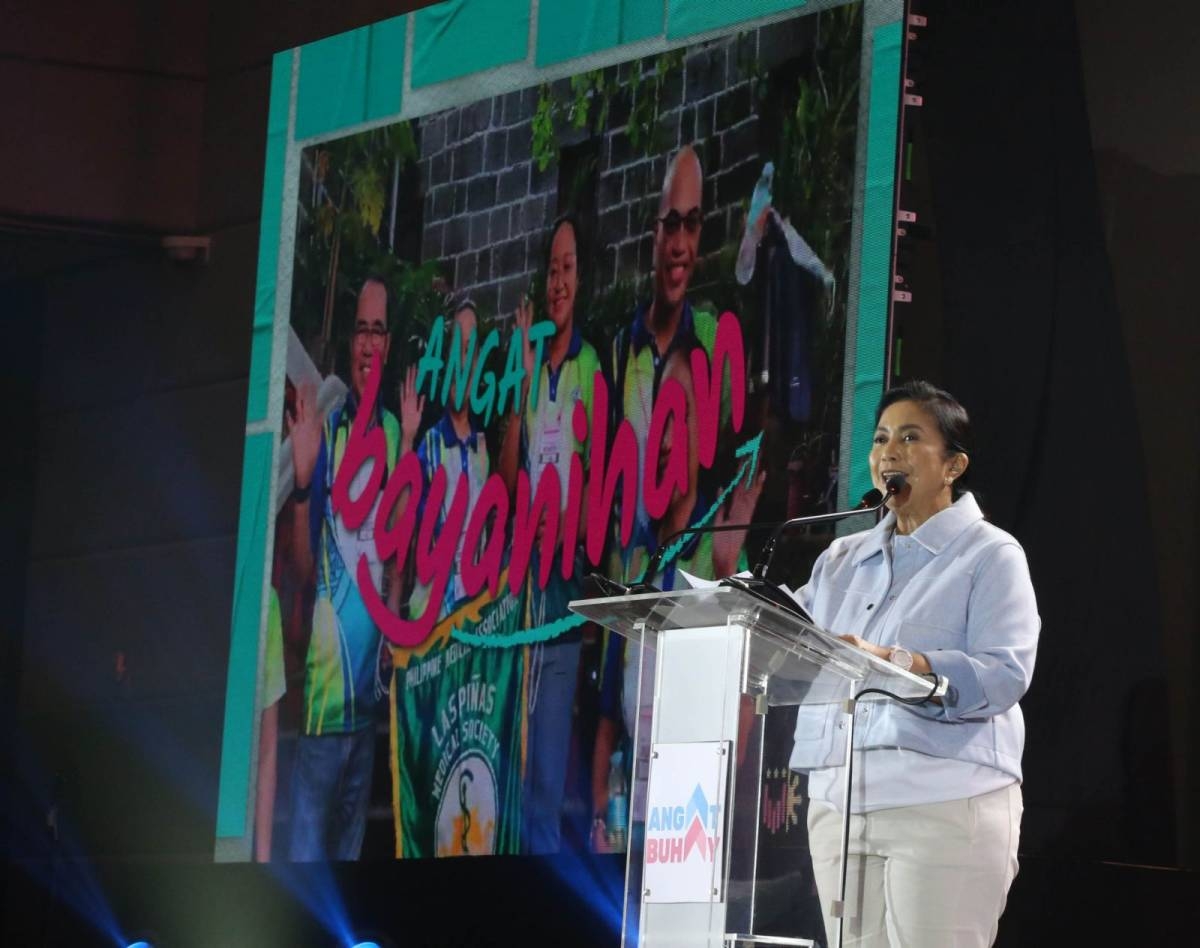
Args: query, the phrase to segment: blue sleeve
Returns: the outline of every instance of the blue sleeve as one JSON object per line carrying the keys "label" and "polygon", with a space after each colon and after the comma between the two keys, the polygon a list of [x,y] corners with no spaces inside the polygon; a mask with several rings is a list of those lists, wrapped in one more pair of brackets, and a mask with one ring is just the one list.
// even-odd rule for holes
{"label": "blue sleeve", "polygon": [[602,717],[619,722],[623,720],[621,705],[625,638],[609,630],[605,630],[602,657],[598,711]]}
{"label": "blue sleeve", "polygon": [[1009,542],[998,547],[980,566],[974,578],[968,604],[965,650],[938,650],[926,654],[934,673],[947,676],[952,685],[938,716],[947,721],[979,720],[995,716],[1011,708],[1024,695],[1030,684],[1041,623],[1025,556],[1017,543]]}
{"label": "blue sleeve", "polygon": [[816,618],[814,612],[816,595],[821,579],[824,567],[827,561],[831,547],[827,547],[818,556],[814,564],[808,581],[802,586],[790,593],[810,616]]}
{"label": "blue sleeve", "polygon": [[328,496],[327,484],[328,445],[324,429],[310,486],[309,507],[310,547],[315,562],[320,554],[319,544]]}
{"label": "blue sleeve", "polygon": [[419,525],[424,520],[428,490],[432,480],[429,462],[429,453],[428,444],[434,430],[431,427],[416,445],[415,452],[421,469],[424,482],[423,488],[420,493],[416,523]]}

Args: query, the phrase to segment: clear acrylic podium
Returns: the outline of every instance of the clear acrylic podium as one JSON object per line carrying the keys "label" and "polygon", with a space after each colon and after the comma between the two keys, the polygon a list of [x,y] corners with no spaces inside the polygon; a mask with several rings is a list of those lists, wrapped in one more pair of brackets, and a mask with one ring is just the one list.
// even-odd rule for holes
{"label": "clear acrylic podium", "polygon": [[[656,592],[574,601],[570,609],[630,640],[626,650],[626,701],[636,698],[622,946],[630,948],[673,946],[720,948],[756,945],[812,945],[825,940],[823,931],[789,939],[755,934],[755,867],[758,839],[761,767],[758,760],[738,769],[739,756],[761,752],[761,742],[751,739],[769,705],[841,704],[847,751],[852,745],[857,701],[892,700],[870,688],[909,701],[940,695],[946,686],[902,670],[828,634],[799,614],[738,588],[723,586],[662,593]],[[847,819],[843,819],[842,898],[844,902]],[[830,933],[831,946],[840,945],[840,931]]]}

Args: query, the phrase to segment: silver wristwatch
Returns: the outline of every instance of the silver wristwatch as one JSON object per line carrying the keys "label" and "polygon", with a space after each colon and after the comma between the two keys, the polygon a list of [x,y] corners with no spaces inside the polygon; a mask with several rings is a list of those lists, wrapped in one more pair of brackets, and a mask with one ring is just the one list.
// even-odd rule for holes
{"label": "silver wristwatch", "polygon": [[888,656],[888,660],[897,667],[905,671],[911,671],[914,661],[912,653],[902,646],[898,645],[892,648]]}

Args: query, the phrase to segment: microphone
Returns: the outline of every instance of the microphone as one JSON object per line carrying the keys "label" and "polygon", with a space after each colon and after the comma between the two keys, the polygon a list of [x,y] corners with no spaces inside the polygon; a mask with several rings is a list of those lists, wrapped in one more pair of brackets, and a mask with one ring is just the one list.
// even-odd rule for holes
{"label": "microphone", "polygon": [[885,494],[873,488],[865,493],[856,507],[850,510],[794,518],[780,524],[768,542],[751,576],[745,578],[728,576],[721,584],[734,588],[766,601],[811,623],[812,619],[794,598],[766,579],[779,537],[791,527],[829,522],[864,513],[878,512],[886,503],[888,497],[894,496],[906,486],[906,476],[896,475],[885,480]]}
{"label": "microphone", "polygon": [[856,507],[850,510],[795,518],[783,521],[760,521],[685,528],[670,535],[658,545],[640,579],[627,587],[598,573],[591,573],[585,579],[593,590],[604,596],[611,596],[661,591],[649,581],[657,572],[662,560],[672,543],[682,536],[738,530],[750,531],[769,528],[776,531],[765,547],[754,572],[755,579],[760,579],[765,575],[777,541],[781,534],[792,527],[833,521],[868,512],[878,511],[886,502],[886,498],[899,493],[906,484],[906,476],[900,474],[889,477],[885,483],[886,496],[874,488],[865,493]]}
{"label": "microphone", "polygon": [[670,535],[659,543],[639,581],[629,587],[629,592],[656,592],[660,590],[650,584],[650,580],[657,572],[662,560],[672,543],[680,537],[696,534],[712,533],[739,530],[777,529],[787,521],[760,521],[719,525],[697,526],[685,528]]}
{"label": "microphone", "polygon": [[888,497],[894,496],[900,493],[907,485],[907,475],[900,473],[888,476],[885,480],[885,492]]}
{"label": "microphone", "polygon": [[609,578],[598,572],[593,571],[583,578],[582,586],[583,596],[588,599],[599,598],[608,598],[626,595],[635,590]]}
{"label": "microphone", "polygon": [[[662,560],[673,541],[686,535],[742,530],[772,529],[776,531],[765,547],[759,563],[760,568],[765,557],[768,563],[780,534],[791,527],[799,525],[826,522],[880,509],[885,501],[881,493],[873,488],[864,494],[858,506],[852,510],[802,517],[784,521],[765,521],[685,528],[669,536],[658,545],[639,582],[630,587],[630,592],[652,592],[658,590],[650,584],[650,580],[657,572]],[[906,481],[903,475],[893,475],[885,485],[889,497],[903,488]],[[756,566],[755,576],[761,578],[765,573],[760,574]]]}
{"label": "microphone", "polygon": [[850,510],[793,518],[779,525],[765,546],[752,574],[756,580],[764,580],[773,558],[778,541],[784,533],[797,526],[805,526],[836,521],[866,512],[876,512],[883,508],[889,498],[898,494],[907,485],[907,477],[902,474],[895,474],[886,479],[884,493],[873,488],[865,493],[856,507]]}

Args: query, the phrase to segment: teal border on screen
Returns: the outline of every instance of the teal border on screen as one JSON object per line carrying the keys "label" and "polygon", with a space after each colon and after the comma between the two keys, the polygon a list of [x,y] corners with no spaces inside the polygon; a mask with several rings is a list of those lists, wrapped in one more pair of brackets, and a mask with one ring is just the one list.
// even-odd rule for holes
{"label": "teal border on screen", "polygon": [[883,392],[891,290],[892,247],[894,238],[895,182],[903,31],[900,21],[877,27],[872,34],[872,61],[860,254],[859,287],[856,327],[850,434],[849,498],[858,498],[873,487],[867,462],[876,406]]}
{"label": "teal border on screen", "polygon": [[[258,673],[272,537],[274,474],[281,408],[272,399],[273,381],[282,382],[288,304],[294,233],[295,194],[287,189],[288,166],[306,144],[402,118],[407,58],[412,55],[407,84],[414,96],[480,71],[519,67],[546,72],[547,79],[569,74],[573,61],[628,48],[630,57],[686,44],[765,16],[826,7],[836,3],[801,0],[582,0],[572,4],[531,4],[529,0],[453,0],[275,54],[273,58],[249,381],[230,646],[216,822],[216,857],[220,862],[251,858],[253,767],[257,748]],[[874,29],[853,376],[851,491],[861,493],[873,409],[882,391],[887,325],[901,42],[900,20]],[[454,99],[469,101],[459,90]]]}

